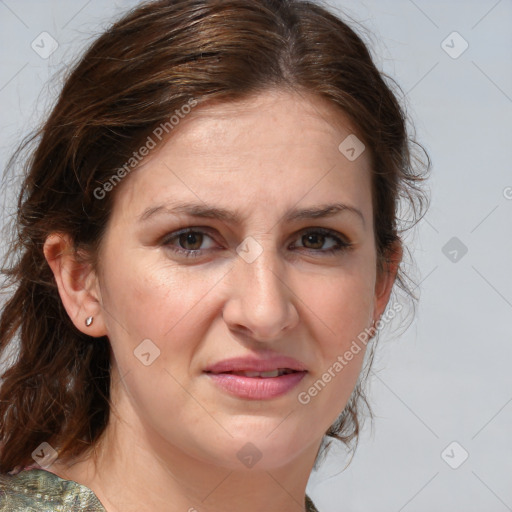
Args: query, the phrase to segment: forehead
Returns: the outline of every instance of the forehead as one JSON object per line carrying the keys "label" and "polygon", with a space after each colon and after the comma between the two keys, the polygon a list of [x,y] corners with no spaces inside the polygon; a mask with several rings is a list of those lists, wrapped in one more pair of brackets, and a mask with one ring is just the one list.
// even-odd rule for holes
{"label": "forehead", "polygon": [[198,105],[192,112],[181,119],[169,138],[149,155],[129,178],[126,189],[121,192],[122,209],[139,210],[143,203],[166,199],[189,197],[211,203],[224,202],[223,207],[238,199],[247,203],[263,197],[268,201],[296,202],[306,195],[312,200],[318,199],[335,201],[351,196],[354,201],[367,202],[371,185],[370,158],[366,150],[353,162],[339,150],[340,144],[355,132],[348,118],[325,99],[316,96],[280,91],[269,91],[239,101]]}
{"label": "forehead", "polygon": [[[301,146],[311,149],[312,145],[328,148],[338,147],[339,143],[347,136],[356,133],[353,124],[342,110],[324,98],[308,93],[300,93],[293,91],[269,90],[240,100],[221,103],[207,103],[198,107],[182,120],[174,137],[175,147],[179,142],[190,152],[200,154],[202,148],[207,149],[208,155],[234,147],[243,154],[251,153],[252,142],[257,142],[259,146],[268,149],[274,147],[282,149],[286,147],[294,148]],[[231,157],[237,157],[236,153],[231,153]]]}

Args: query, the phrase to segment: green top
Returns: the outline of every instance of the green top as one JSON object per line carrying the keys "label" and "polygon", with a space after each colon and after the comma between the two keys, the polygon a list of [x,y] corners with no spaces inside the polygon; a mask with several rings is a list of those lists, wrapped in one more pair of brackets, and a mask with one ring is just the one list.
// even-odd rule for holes
{"label": "green top", "polygon": [[[22,471],[15,475],[7,474],[0,474],[0,512],[74,512],[78,511],[93,512],[107,512],[91,489],[74,481],[65,480],[50,472],[42,469],[34,468]],[[306,512],[318,512],[311,500],[306,494]]]}
{"label": "green top", "polygon": [[16,475],[0,474],[0,512],[73,512],[77,511],[94,512],[107,512],[92,490],[76,482],[62,479],[56,475],[46,470],[34,468],[29,470],[22,471]]}

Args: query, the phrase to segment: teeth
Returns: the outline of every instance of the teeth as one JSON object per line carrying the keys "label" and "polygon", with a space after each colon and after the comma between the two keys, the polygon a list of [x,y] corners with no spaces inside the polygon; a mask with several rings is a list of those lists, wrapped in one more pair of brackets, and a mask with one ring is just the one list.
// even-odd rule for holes
{"label": "teeth", "polygon": [[293,370],[285,369],[276,369],[276,370],[264,372],[247,371],[233,372],[229,372],[241,376],[253,378],[257,377],[262,378],[273,378],[290,373],[294,372]]}

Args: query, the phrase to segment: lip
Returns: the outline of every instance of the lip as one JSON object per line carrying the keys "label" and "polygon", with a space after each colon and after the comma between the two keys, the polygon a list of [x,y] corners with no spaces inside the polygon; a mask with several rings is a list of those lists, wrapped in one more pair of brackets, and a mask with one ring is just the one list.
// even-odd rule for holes
{"label": "lip", "polygon": [[285,368],[301,372],[307,370],[304,364],[293,358],[285,356],[279,356],[271,355],[264,357],[247,356],[229,359],[218,362],[205,368],[204,372],[217,374],[236,371],[252,371],[261,372],[272,371],[281,368]]}
{"label": "lip", "polygon": [[[306,376],[307,370],[304,364],[292,357],[268,355],[267,357],[241,357],[224,360],[207,367],[204,371],[205,375],[216,385],[228,393],[243,399],[262,400],[275,398],[290,392]],[[245,371],[264,372],[276,370],[280,368],[294,370],[294,372],[276,377],[249,377],[232,374],[226,372],[238,372]]]}
{"label": "lip", "polygon": [[261,400],[276,398],[285,394],[292,390],[302,380],[308,371],[296,371],[298,372],[283,375],[278,377],[270,377],[266,378],[256,377],[246,377],[232,374],[222,373],[206,373],[207,376],[218,386],[230,394],[244,399]]}

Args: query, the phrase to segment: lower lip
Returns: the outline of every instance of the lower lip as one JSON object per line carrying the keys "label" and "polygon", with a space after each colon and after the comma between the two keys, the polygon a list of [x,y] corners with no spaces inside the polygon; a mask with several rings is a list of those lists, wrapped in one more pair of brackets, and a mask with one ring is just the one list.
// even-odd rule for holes
{"label": "lower lip", "polygon": [[246,377],[238,375],[222,373],[218,374],[206,373],[216,384],[229,393],[240,398],[259,400],[269,399],[281,396],[293,389],[302,379],[306,375],[307,371],[300,371],[276,377],[261,378],[255,377]]}

